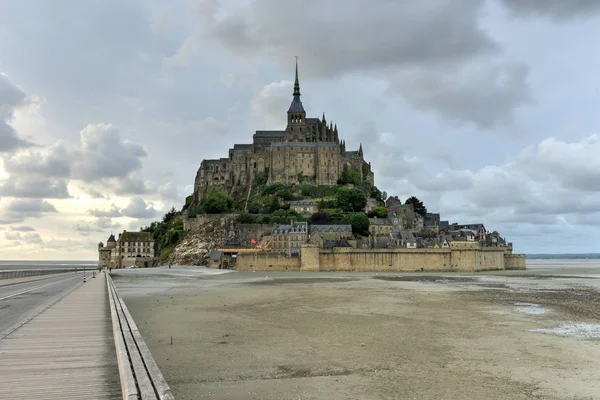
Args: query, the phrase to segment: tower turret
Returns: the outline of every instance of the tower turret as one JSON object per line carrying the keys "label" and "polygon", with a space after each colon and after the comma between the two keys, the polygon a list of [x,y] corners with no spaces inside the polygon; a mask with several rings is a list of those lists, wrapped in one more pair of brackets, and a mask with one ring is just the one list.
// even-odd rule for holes
{"label": "tower turret", "polygon": [[339,139],[338,134],[337,124],[335,124],[334,128],[334,132],[333,139],[335,143],[339,143]]}
{"label": "tower turret", "polygon": [[363,153],[362,142],[359,147],[358,154],[361,157],[363,157]]}

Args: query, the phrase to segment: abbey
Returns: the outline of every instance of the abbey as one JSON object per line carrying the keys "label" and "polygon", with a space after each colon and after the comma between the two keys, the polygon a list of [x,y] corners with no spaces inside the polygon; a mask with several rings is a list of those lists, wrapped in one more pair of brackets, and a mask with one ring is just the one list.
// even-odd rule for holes
{"label": "abbey", "polygon": [[197,172],[194,187],[194,197],[196,201],[200,200],[209,189],[219,188],[230,194],[235,188],[245,187],[251,184],[256,176],[261,175],[266,176],[268,184],[278,183],[291,184],[303,183],[332,186],[337,185],[345,169],[359,172],[362,180],[374,185],[374,175],[371,169],[371,165],[364,160],[362,146],[356,151],[346,151],[346,142],[340,139],[337,126],[327,122],[323,113],[322,118],[307,118],[302,102],[298,77],[298,65],[296,60],[295,78],[292,102],[287,112],[287,125],[284,131],[255,131],[252,144],[236,144],[230,149],[228,158],[203,160]]}

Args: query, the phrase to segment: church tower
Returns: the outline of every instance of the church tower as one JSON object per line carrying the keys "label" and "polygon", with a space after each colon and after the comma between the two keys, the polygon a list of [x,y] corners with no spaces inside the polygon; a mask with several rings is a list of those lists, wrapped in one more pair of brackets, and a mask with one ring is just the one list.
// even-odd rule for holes
{"label": "church tower", "polygon": [[294,84],[293,99],[287,113],[288,119],[287,127],[285,133],[285,142],[302,142],[306,141],[307,132],[306,113],[303,107],[300,97],[301,96],[298,75],[298,62],[296,56],[295,82]]}

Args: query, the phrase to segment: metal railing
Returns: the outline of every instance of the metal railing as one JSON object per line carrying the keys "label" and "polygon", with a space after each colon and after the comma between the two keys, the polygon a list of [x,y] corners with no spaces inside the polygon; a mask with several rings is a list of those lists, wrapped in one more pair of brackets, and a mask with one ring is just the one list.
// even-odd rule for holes
{"label": "metal railing", "polygon": [[37,276],[69,272],[80,272],[84,270],[92,270],[98,268],[86,268],[80,267],[78,268],[54,268],[32,269],[20,269],[0,270],[0,280],[20,278],[24,277]]}
{"label": "metal railing", "polygon": [[113,282],[108,273],[105,273],[111,312],[112,323],[119,368],[123,398],[127,400],[136,399],[147,400],[151,399],[162,400],[175,400],[169,387],[144,341],[134,321],[125,304],[118,294]]}

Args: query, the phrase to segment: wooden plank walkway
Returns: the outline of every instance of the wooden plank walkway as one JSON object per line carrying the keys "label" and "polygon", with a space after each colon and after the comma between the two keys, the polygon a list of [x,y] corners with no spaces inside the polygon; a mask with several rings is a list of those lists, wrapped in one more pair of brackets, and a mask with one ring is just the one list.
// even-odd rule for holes
{"label": "wooden plank walkway", "polygon": [[0,399],[62,399],[122,399],[120,379],[116,354],[106,280],[103,273],[95,278],[88,276],[88,280],[67,296],[8,336],[0,341]]}

